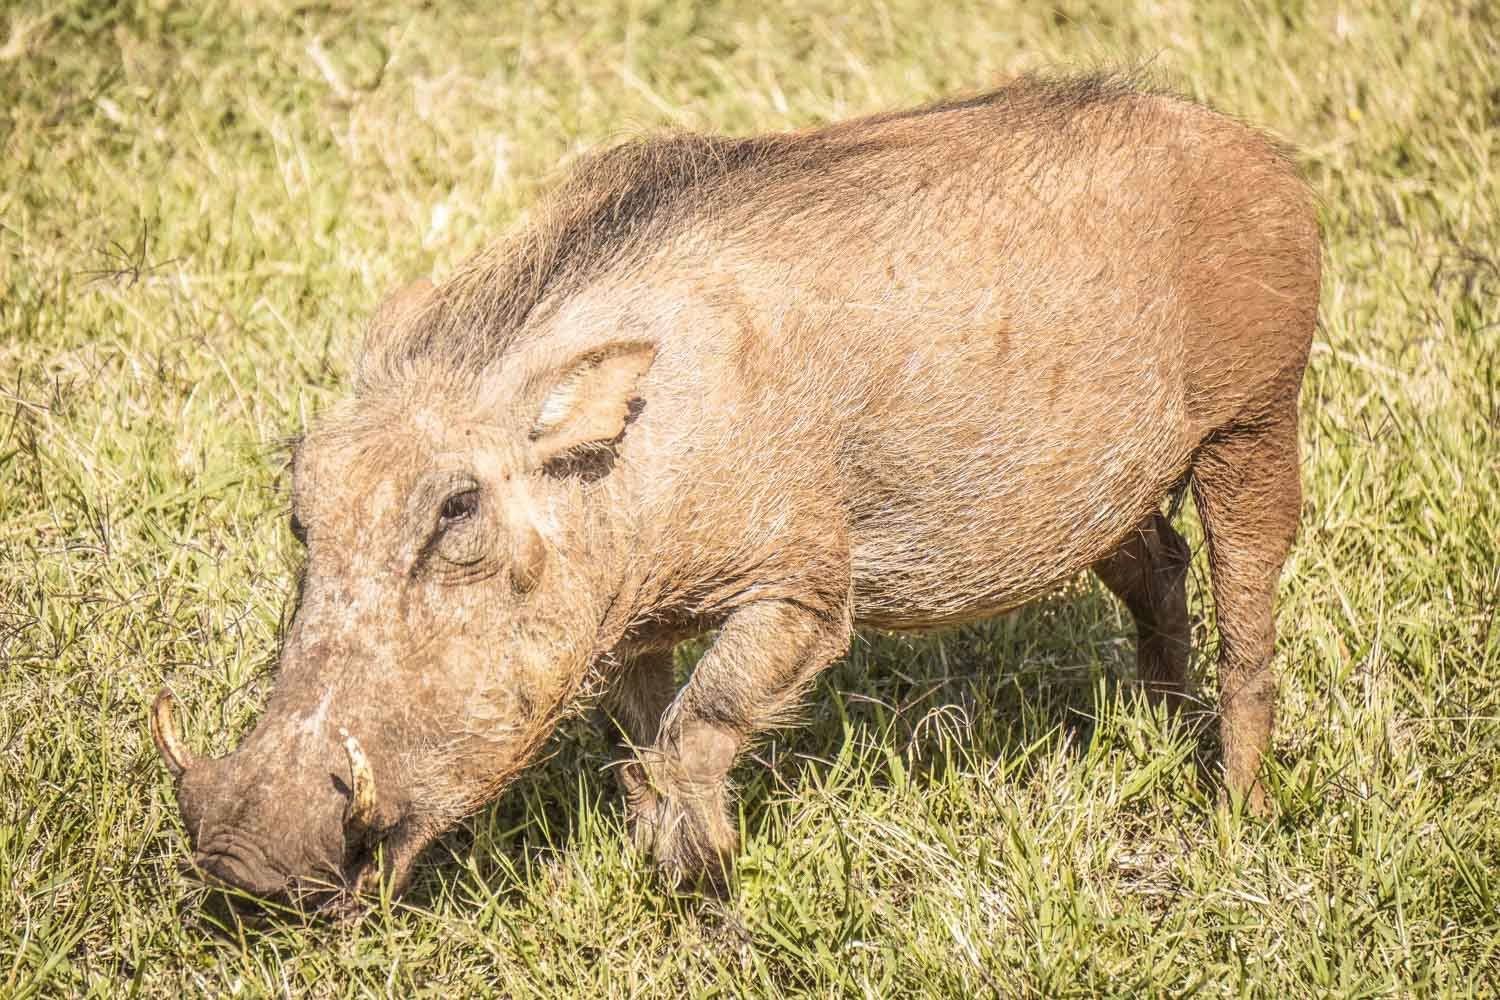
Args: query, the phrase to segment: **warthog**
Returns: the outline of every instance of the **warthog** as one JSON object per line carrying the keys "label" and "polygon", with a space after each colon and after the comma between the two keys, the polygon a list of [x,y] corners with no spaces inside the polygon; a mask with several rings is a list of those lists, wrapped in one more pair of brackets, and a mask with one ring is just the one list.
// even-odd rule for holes
{"label": "warthog", "polygon": [[[511,238],[471,260],[438,287],[422,282],[393,297],[372,319],[350,402],[318,422],[293,455],[290,524],[307,557],[273,692],[259,724],[231,755],[198,761],[176,733],[166,692],[151,714],[202,876],[253,895],[345,910],[379,877],[402,889],[421,850],[456,820],[494,798],[537,751],[565,712],[592,698],[617,726],[626,761],[618,768],[634,839],[673,878],[721,880],[737,848],[724,782],[747,740],[792,716],[810,680],[848,647],[853,626],[921,630],[995,616],[1091,568],[1134,615],[1140,677],[1155,698],[1182,697],[1189,636],[1186,544],[1160,510],[1175,487],[1190,482],[1205,526],[1221,644],[1218,672],[1227,791],[1258,811],[1267,806],[1257,775],[1274,722],[1273,596],[1299,515],[1298,396],[1319,300],[1320,242],[1311,199],[1285,152],[1260,132],[1179,98],[1101,78],[1021,81],[980,97],[753,139],[678,135],[626,144],[586,159]],[[680,690],[671,671],[673,645],[711,629],[718,634]]]}

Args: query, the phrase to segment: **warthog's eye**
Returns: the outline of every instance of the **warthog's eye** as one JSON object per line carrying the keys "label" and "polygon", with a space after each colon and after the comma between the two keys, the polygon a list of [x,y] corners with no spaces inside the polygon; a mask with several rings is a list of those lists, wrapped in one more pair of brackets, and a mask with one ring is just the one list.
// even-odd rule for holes
{"label": "warthog's eye", "polygon": [[445,528],[472,517],[478,510],[478,489],[469,489],[448,497],[444,502],[440,511],[440,527]]}
{"label": "warthog's eye", "polygon": [[484,566],[494,547],[491,533],[481,530],[486,510],[481,504],[481,486],[472,476],[453,473],[435,475],[412,495],[409,511],[413,533],[421,532],[425,537],[410,570],[413,575],[431,570],[447,583],[468,583],[483,578]]}

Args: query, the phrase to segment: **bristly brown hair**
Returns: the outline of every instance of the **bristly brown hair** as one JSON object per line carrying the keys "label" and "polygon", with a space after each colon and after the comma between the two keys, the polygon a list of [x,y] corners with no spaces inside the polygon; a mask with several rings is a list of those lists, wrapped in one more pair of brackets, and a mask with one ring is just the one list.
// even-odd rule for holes
{"label": "bristly brown hair", "polygon": [[631,141],[588,156],[537,207],[519,231],[463,264],[394,338],[360,362],[359,382],[361,389],[386,382],[418,361],[433,361],[457,373],[474,376],[503,351],[523,325],[549,301],[557,301],[589,281],[661,245],[684,226],[727,212],[785,211],[791,181],[816,174],[836,176],[861,155],[941,140],[942,130],[910,129],[911,120],[961,112],[970,119],[956,128],[1000,129],[1018,135],[1064,123],[1086,108],[1115,104],[1127,111],[1133,96],[1157,92],[1137,73],[1104,73],[1060,78],[1025,76],[997,90],[818,128],[744,138],[679,133]]}

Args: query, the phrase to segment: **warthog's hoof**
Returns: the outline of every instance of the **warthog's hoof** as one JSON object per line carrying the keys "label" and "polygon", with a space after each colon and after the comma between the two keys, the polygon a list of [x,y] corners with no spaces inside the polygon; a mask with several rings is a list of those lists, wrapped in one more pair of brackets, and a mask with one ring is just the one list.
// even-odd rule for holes
{"label": "warthog's hoof", "polygon": [[717,896],[725,896],[729,887],[738,846],[737,830],[727,821],[720,795],[691,799],[663,796],[648,790],[643,790],[629,801],[632,842],[641,854],[652,859],[661,878],[671,888],[691,888]]}
{"label": "warthog's hoof", "polygon": [[1261,781],[1256,778],[1243,793],[1236,792],[1231,785],[1221,788],[1218,799],[1220,809],[1231,810],[1238,804],[1243,810],[1244,814],[1261,820],[1267,820],[1273,817],[1276,810]]}

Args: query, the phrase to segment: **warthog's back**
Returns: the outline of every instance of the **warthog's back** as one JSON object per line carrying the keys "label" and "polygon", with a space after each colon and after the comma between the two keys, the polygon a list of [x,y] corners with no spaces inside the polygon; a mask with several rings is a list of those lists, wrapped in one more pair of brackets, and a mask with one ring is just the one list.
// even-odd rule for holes
{"label": "warthog's back", "polygon": [[1257,132],[1182,100],[1121,90],[1035,87],[960,104],[781,138],[806,164],[703,215],[690,242],[672,247],[671,270],[692,275],[733,320],[722,327],[686,324],[672,334],[670,373],[720,371],[724,381],[773,407],[733,410],[738,442],[725,450],[765,454],[765,475],[818,475],[805,467],[818,447],[817,421],[835,430],[837,475],[827,488],[843,490],[850,520],[856,619],[889,627],[922,627],[989,614],[1032,598],[1113,550],[1185,473],[1206,436],[1296,396],[1317,299],[1318,239],[1307,195],[1282,155]]}

